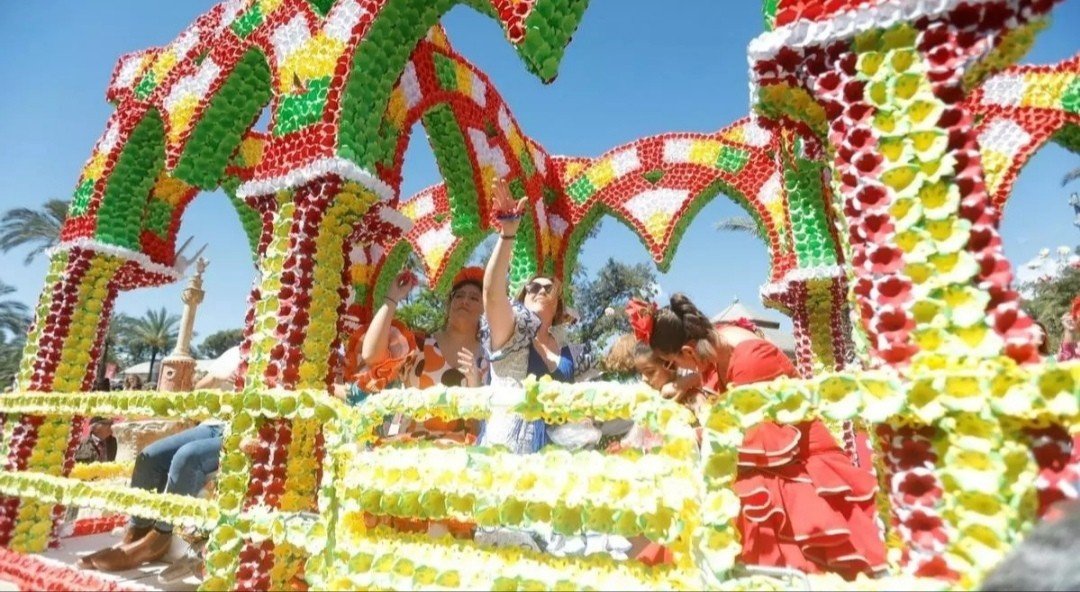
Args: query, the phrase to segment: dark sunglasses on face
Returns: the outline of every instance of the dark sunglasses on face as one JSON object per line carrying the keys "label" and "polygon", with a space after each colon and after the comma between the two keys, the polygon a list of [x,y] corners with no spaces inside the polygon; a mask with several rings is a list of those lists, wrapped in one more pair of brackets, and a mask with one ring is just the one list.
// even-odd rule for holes
{"label": "dark sunglasses on face", "polygon": [[554,284],[544,284],[537,282],[530,282],[526,288],[526,292],[531,295],[542,294],[550,294],[554,288]]}

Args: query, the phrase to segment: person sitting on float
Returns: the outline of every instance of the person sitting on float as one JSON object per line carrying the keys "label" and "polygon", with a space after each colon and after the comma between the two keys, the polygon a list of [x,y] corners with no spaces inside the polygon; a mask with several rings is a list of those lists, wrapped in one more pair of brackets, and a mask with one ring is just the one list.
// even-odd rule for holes
{"label": "person sitting on float", "polygon": [[[199,495],[218,466],[222,446],[223,420],[209,419],[196,426],[154,442],[144,448],[136,457],[129,487],[164,493],[194,497]],[[144,564],[160,560],[168,551],[172,543],[173,524],[132,515],[123,538],[120,543],[82,557],[79,562],[82,567],[114,572],[130,570]],[[209,373],[194,387],[198,389],[236,385],[240,359],[237,355],[230,371],[225,371],[221,374]]]}
{"label": "person sitting on float", "polygon": [[[523,215],[526,198],[514,202],[505,180],[497,180],[492,188],[496,227],[499,237],[485,270],[483,289],[484,311],[489,326],[492,384],[499,385],[520,386],[527,376],[546,377],[562,382],[572,382],[591,369],[591,359],[584,346],[567,344],[560,340],[555,328],[564,321],[564,304],[559,280],[543,275],[536,275],[528,281],[512,301],[509,296],[508,278],[515,239]],[[480,440],[482,445],[502,445],[516,453],[536,452],[550,441],[547,427],[542,420],[527,422],[515,414],[496,412],[484,424]]]}
{"label": "person sitting on float", "polygon": [[[223,421],[209,420],[197,426],[152,443],[136,456],[130,487],[163,493],[195,497],[203,490],[211,473],[217,470],[222,443]],[[80,559],[80,565],[107,571],[126,571],[144,564],[160,560],[170,549],[173,530],[171,523],[132,516],[122,541],[118,544],[98,551]]]}
{"label": "person sitting on float", "polygon": [[[870,472],[856,467],[819,420],[790,425],[764,422],[747,431],[739,451],[739,469],[734,488],[742,506],[737,522],[744,545],[739,559],[746,564],[796,568],[810,574],[829,570],[850,579],[860,573],[874,574],[887,567],[884,543],[875,521],[876,480]],[[669,306],[657,311],[649,342],[662,359],[700,374],[706,393],[720,396],[729,388],[797,375],[794,366],[777,346],[746,328],[734,325],[715,326],[684,294],[674,294]]]}
{"label": "person sitting on float", "polygon": [[[409,363],[401,363],[401,351],[394,352],[391,343],[401,344],[404,327],[393,320],[398,305],[418,284],[417,278],[410,272],[401,273],[388,290],[384,303],[376,313],[360,341],[360,351],[347,353],[351,357],[358,357],[364,368],[379,374],[378,370],[385,365],[398,366],[403,387],[427,388],[439,385],[450,387],[479,387],[487,383],[489,362],[481,342],[481,331],[483,270],[478,267],[465,267],[454,277],[448,299],[446,319],[443,328],[429,336],[421,335],[414,339],[415,348],[408,352]],[[405,432],[416,438],[446,439],[466,443],[474,443],[479,427],[478,422],[457,419],[449,421],[432,418],[415,427],[399,424],[396,431]]]}

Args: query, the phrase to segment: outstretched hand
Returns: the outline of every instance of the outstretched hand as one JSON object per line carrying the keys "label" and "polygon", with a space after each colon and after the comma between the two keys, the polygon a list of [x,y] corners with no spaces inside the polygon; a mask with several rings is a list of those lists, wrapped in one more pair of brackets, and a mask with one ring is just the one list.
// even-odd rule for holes
{"label": "outstretched hand", "polygon": [[418,278],[410,271],[402,271],[387,290],[386,296],[396,302],[401,302],[419,283]]}
{"label": "outstretched hand", "polygon": [[514,200],[510,192],[509,187],[505,179],[496,179],[492,185],[492,206],[495,217],[496,226],[502,235],[510,236],[515,234],[520,224],[521,217],[525,209],[527,198],[523,197],[519,200]]}
{"label": "outstretched hand", "polygon": [[482,377],[481,377],[475,354],[467,348],[461,348],[458,353],[458,370],[465,376],[465,386],[472,387],[477,387],[481,386]]}

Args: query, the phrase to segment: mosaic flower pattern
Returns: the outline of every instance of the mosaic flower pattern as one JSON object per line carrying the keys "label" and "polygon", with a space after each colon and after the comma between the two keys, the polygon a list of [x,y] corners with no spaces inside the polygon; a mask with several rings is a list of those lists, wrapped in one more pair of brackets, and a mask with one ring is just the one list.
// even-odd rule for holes
{"label": "mosaic flower pattern", "polygon": [[[666,133],[618,146],[595,158],[553,156],[524,132],[489,79],[453,49],[437,21],[457,0],[226,0],[196,20],[169,45],[122,56],[106,91],[115,108],[80,175],[27,342],[17,394],[1,399],[0,545],[25,553],[46,547],[65,503],[119,509],[210,528],[207,589],[399,587],[688,588],[765,585],[754,579],[723,582],[740,550],[731,485],[742,431],[760,421],[796,422],[819,417],[849,429],[855,419],[876,425],[878,468],[897,566],[908,577],[973,587],[1042,507],[1065,496],[1077,462],[1061,431],[1078,420],[1078,370],[1071,365],[1019,367],[1035,361],[1030,320],[1021,312],[996,227],[1018,169],[1048,140],[1080,148],[1078,58],[1050,66],[1013,66],[1044,26],[1053,1],[873,0],[766,0],[766,32],[749,45],[753,115],[712,133]],[[498,177],[529,204],[510,267],[515,284],[540,271],[569,278],[587,232],[606,214],[632,227],[657,265],[665,270],[686,227],[703,205],[721,192],[739,203],[757,223],[771,263],[762,298],[793,318],[801,379],[740,389],[709,411],[700,459],[685,411],[630,388],[533,383],[522,394],[488,390],[389,391],[351,410],[325,396],[349,313],[378,300],[411,251],[421,254],[427,277],[441,289],[491,228],[488,187]],[[176,234],[187,206],[201,191],[223,188],[243,224],[261,280],[251,290],[242,351],[245,391],[236,393],[73,395],[88,388],[117,292],[178,280]],[[101,414],[229,419],[215,502],[134,492],[68,477],[83,417]],[[663,437],[654,451],[626,456],[551,451],[528,463],[489,451],[424,447],[363,449],[385,415],[480,419],[509,396],[522,415],[551,422],[630,417]],[[363,514],[606,531],[647,535],[675,552],[675,566],[649,571],[603,559],[565,561],[368,529]],[[562,0],[495,0],[469,3],[497,21],[531,73],[550,82],[587,3]],[[445,182],[411,197],[400,196],[402,162],[415,123],[424,125]],[[564,468],[603,465],[600,478],[565,479]],[[462,468],[413,476],[415,464]],[[265,110],[270,121],[267,133],[250,129]],[[557,484],[545,498],[535,482]],[[856,372],[866,365],[900,372]]]}

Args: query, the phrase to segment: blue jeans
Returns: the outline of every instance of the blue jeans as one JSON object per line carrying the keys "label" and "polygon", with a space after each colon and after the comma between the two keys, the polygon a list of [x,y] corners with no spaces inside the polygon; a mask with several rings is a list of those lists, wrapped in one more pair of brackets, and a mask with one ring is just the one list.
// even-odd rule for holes
{"label": "blue jeans", "polygon": [[[131,487],[160,492],[194,497],[204,488],[209,474],[218,469],[220,452],[222,447],[222,425],[200,425],[150,444],[136,458],[131,480]],[[172,524],[133,516],[130,521],[133,527],[154,527],[161,532],[172,532]]]}

